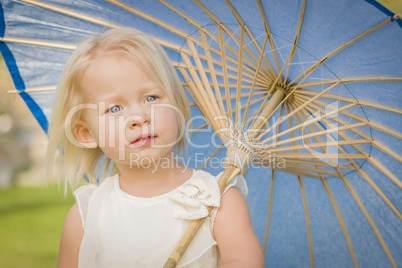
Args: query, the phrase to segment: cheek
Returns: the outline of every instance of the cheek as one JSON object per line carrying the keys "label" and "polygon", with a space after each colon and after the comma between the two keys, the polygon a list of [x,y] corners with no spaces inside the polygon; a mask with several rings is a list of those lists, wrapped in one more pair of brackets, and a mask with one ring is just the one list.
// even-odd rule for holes
{"label": "cheek", "polygon": [[[119,129],[119,124],[117,119],[112,117],[103,117],[105,118],[100,118],[99,123],[98,133],[99,141],[104,143],[105,145],[113,147],[118,141],[117,137],[118,137],[120,132]],[[124,132],[124,127],[123,130]]]}
{"label": "cheek", "polygon": [[169,134],[169,136],[172,136],[177,137],[178,133],[178,125],[176,113],[173,109],[165,108],[167,109],[161,109],[156,113],[155,114],[155,121],[154,119],[155,125],[155,129],[161,131],[165,134]]}

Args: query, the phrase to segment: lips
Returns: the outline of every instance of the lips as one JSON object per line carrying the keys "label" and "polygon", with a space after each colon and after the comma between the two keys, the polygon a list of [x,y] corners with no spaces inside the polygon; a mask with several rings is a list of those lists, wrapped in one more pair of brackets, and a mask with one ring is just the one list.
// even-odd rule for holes
{"label": "lips", "polygon": [[144,135],[140,137],[133,141],[131,144],[132,145],[137,147],[146,145],[151,143],[152,141],[155,137],[155,136],[148,135]]}

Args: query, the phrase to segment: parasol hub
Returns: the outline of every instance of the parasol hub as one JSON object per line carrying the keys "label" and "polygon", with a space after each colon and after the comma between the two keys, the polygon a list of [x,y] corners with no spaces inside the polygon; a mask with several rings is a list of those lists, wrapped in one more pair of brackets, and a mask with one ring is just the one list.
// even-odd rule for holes
{"label": "parasol hub", "polygon": [[249,151],[249,149],[241,146],[229,146],[227,152],[225,161],[223,162],[225,167],[232,165],[242,170],[244,170],[249,166],[252,161],[252,152]]}
{"label": "parasol hub", "polygon": [[252,163],[260,163],[261,161],[260,151],[259,144],[257,143],[247,135],[246,135],[240,131],[236,132],[233,132],[229,140],[225,144],[227,149],[226,158],[224,162],[225,168],[229,165],[233,165],[240,169],[244,170]]}
{"label": "parasol hub", "polygon": [[293,93],[292,95],[291,93],[292,89],[289,82],[285,81],[277,81],[274,88],[273,87],[272,94],[274,94],[277,90],[281,90],[285,95],[286,96],[290,94],[290,95],[286,100],[287,103],[292,103],[294,99]]}

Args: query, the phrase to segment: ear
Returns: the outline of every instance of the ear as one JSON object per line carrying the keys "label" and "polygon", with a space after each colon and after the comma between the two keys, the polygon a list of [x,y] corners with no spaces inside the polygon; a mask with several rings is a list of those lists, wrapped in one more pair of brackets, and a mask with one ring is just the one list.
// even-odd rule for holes
{"label": "ear", "polygon": [[78,141],[83,147],[93,149],[98,147],[98,145],[95,139],[91,133],[90,132],[86,123],[81,120],[78,120],[74,127],[74,132],[75,136]]}

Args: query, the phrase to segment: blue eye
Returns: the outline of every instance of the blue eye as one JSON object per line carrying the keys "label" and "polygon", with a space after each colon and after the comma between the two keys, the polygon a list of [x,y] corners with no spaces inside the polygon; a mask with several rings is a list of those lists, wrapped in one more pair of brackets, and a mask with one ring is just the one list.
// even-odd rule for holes
{"label": "blue eye", "polygon": [[155,100],[156,100],[157,97],[155,96],[150,96],[146,97],[146,102],[151,102]]}
{"label": "blue eye", "polygon": [[108,111],[112,113],[116,113],[120,111],[121,111],[122,108],[120,106],[116,105],[116,106],[111,107]]}

